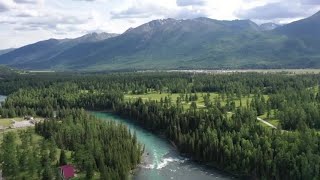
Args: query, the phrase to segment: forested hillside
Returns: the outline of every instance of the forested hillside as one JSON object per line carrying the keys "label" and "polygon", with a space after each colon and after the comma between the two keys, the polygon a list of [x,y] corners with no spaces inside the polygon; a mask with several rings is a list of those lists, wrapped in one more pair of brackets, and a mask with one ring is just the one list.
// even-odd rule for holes
{"label": "forested hillside", "polygon": [[[318,131],[320,122],[319,110],[320,100],[319,85],[320,75],[267,74],[249,73],[221,74],[212,75],[180,73],[119,73],[106,75],[75,74],[67,77],[62,74],[49,74],[45,77],[34,75],[22,75],[0,82],[0,93],[11,93],[0,110],[1,117],[12,117],[30,113],[50,119],[36,126],[36,132],[47,139],[55,140],[58,147],[76,152],[74,162],[81,162],[81,156],[77,156],[87,149],[91,154],[91,147],[111,146],[115,149],[95,148],[88,164],[95,162],[96,166],[91,166],[95,171],[108,172],[114,168],[126,171],[130,170],[139,160],[138,156],[141,146],[136,145],[136,138],[130,136],[124,127],[118,127],[123,138],[128,138],[124,145],[102,138],[98,138],[96,143],[85,144],[81,146],[77,145],[83,143],[93,137],[101,137],[104,128],[118,129],[111,124],[105,126],[98,120],[93,119],[81,110],[70,110],[70,108],[84,108],[90,110],[108,110],[131,119],[147,129],[163,134],[176,145],[182,154],[211,167],[218,167],[242,177],[261,179],[318,179],[320,162],[319,139]],[[123,153],[127,154],[126,158],[122,159],[123,164],[118,166],[116,162],[99,165],[100,159],[117,158],[117,151],[121,151],[122,146],[137,147],[137,151],[131,148],[123,149]],[[277,122],[276,128],[269,127],[257,120],[257,115],[272,123]],[[80,169],[86,169],[86,164],[76,163]],[[83,133],[94,133],[83,140]],[[58,120],[53,119],[53,111],[57,111]],[[125,177],[120,172],[113,177]],[[102,171],[100,167],[106,167],[107,171]],[[64,136],[70,132],[73,136]],[[112,139],[117,139],[118,135],[114,135]],[[91,121],[96,124],[91,126]]]}
{"label": "forested hillside", "polygon": [[5,66],[1,66],[0,64],[0,78],[4,78],[9,76],[13,76],[13,75],[17,74],[17,72],[13,70],[12,69]]}

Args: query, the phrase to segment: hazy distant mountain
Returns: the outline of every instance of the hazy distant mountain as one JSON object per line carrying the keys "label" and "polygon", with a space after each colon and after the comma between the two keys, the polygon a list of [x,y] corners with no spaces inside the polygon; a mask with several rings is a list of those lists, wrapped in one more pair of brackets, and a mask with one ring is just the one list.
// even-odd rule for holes
{"label": "hazy distant mountain", "polygon": [[299,41],[300,46],[302,46],[306,48],[314,53],[319,54],[320,48],[320,10],[319,12],[308,18],[298,21],[294,22],[282,27],[276,28],[276,32],[287,35],[289,37],[294,40]]}
{"label": "hazy distant mountain", "polygon": [[275,29],[281,26],[282,25],[280,25],[273,23],[265,23],[260,25],[261,30],[266,31],[274,30]]}
{"label": "hazy distant mountain", "polygon": [[78,38],[72,39],[66,39],[68,40],[75,43],[83,43],[96,42],[108,39],[114,37],[118,36],[118,34],[106,33],[102,32],[104,33],[98,33],[94,32],[94,33],[87,34]]}
{"label": "hazy distant mountain", "polygon": [[9,52],[0,56],[0,63],[21,68],[27,68],[34,69],[32,68],[40,69],[44,66],[40,65],[43,64],[46,66],[48,66],[44,64],[53,64],[55,63],[50,61],[50,60],[61,53],[77,45],[84,43],[92,43],[114,37],[116,36],[116,34],[100,33],[102,34],[93,33],[74,39],[51,39],[39,42],[22,47]]}
{"label": "hazy distant mountain", "polygon": [[168,19],[151,21],[136,28],[132,28],[120,35],[103,34],[105,35],[91,34],[76,39],[58,40],[53,39],[32,44],[0,56],[0,63],[20,68],[35,69],[64,69],[109,70],[132,69],[174,69],[181,68],[185,69],[196,68],[314,68],[320,68],[320,12],[308,18],[279,27],[274,24],[266,24],[260,26],[249,20],[220,21],[207,18],[201,18],[182,20]]}
{"label": "hazy distant mountain", "polygon": [[[259,26],[249,20],[223,21],[219,21],[206,18],[196,18],[198,19],[184,20],[167,19],[161,20],[155,20],[127,31],[123,34],[114,38],[92,44],[82,44],[74,47],[69,50],[62,53],[55,57],[53,61],[68,62],[63,65],[71,68],[108,69],[138,69],[159,68],[200,67],[208,67],[209,63],[211,67],[223,65],[224,59],[219,59],[220,54],[215,54],[214,50],[218,47],[221,54],[220,44],[227,45],[228,43],[237,44],[234,40],[237,38],[242,39],[260,32]],[[234,48],[225,46],[226,51]]]}
{"label": "hazy distant mountain", "polygon": [[320,39],[319,32],[320,34],[320,10],[319,12],[308,18],[291,23],[281,27],[277,28],[277,32],[285,34],[290,36],[293,37],[313,38]]}
{"label": "hazy distant mountain", "polygon": [[14,50],[14,48],[9,48],[11,49],[6,49],[0,50],[0,55],[1,55],[5,54]]}

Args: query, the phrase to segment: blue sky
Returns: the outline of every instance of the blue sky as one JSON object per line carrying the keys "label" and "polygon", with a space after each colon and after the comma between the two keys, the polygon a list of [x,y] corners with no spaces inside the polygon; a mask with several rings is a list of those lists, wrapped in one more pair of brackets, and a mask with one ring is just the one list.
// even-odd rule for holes
{"label": "blue sky", "polygon": [[174,18],[179,19],[183,19],[201,17],[206,17],[223,20],[244,19],[251,19],[258,23],[270,22],[281,23],[288,23],[311,15],[320,10],[320,0],[222,0],[122,0],[0,0],[0,49],[18,47],[35,42],[51,38],[70,38],[77,37],[90,32],[100,32],[121,33],[131,27],[135,27],[154,19]]}

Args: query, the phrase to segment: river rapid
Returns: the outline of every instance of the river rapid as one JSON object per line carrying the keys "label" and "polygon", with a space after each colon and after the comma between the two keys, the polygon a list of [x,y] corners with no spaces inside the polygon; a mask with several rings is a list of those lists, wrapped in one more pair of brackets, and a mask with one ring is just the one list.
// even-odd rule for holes
{"label": "river rapid", "polygon": [[1,108],[1,103],[4,102],[7,96],[0,95],[0,106]]}
{"label": "river rapid", "polygon": [[140,143],[145,145],[145,152],[143,156],[143,160],[134,174],[133,179],[138,180],[168,180],[172,179],[177,180],[218,180],[233,179],[235,178],[217,170],[213,170],[192,161],[184,157],[180,156],[176,149],[165,139],[158,136],[148,131],[133,123],[133,122],[110,113],[93,112],[94,115],[99,118],[104,120],[113,121],[127,125],[131,132],[136,132],[137,138]]}
{"label": "river rapid", "polygon": [[0,103],[5,101],[6,97],[7,96],[0,95]]}

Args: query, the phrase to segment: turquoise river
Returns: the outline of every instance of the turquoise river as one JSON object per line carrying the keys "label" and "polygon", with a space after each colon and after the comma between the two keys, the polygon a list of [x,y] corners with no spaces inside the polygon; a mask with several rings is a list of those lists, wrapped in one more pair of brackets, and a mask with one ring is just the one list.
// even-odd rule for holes
{"label": "turquoise river", "polygon": [[131,121],[109,113],[92,112],[98,118],[105,120],[114,121],[127,125],[131,132],[135,131],[139,142],[145,145],[145,152],[143,156],[143,162],[139,166],[133,177],[134,180],[168,180],[172,179],[177,180],[211,180],[215,179],[219,180],[226,179],[233,179],[235,178],[217,170],[208,169],[204,166],[199,164],[180,156],[176,149],[165,139],[158,136],[140,127]]}

